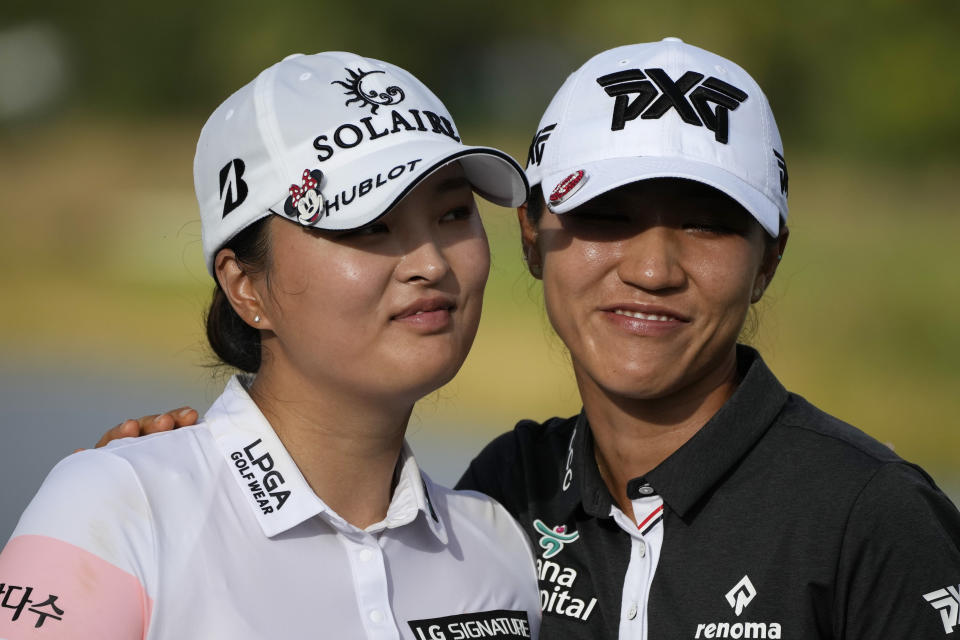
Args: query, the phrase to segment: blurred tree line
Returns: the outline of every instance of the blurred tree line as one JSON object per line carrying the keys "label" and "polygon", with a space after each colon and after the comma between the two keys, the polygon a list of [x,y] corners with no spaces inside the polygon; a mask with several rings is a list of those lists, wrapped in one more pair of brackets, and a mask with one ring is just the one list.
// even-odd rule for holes
{"label": "blurred tree line", "polygon": [[[347,50],[392,61],[416,73],[447,102],[462,128],[501,126],[506,134],[527,136],[565,75],[592,54],[613,46],[673,35],[736,60],[756,77],[769,95],[790,150],[817,148],[861,158],[943,161],[952,156],[960,141],[960,119],[956,115],[960,93],[960,4],[954,0],[872,0],[861,2],[751,0],[737,3],[696,2],[550,1],[487,0],[483,2],[370,0],[254,1],[248,0],[164,0],[160,2],[117,2],[113,0],[4,0],[0,32],[33,23],[55,30],[63,47],[67,82],[57,110],[137,117],[202,116],[261,69],[294,51]],[[29,69],[30,55],[11,63]],[[16,91],[16,87],[2,86],[0,92]]]}

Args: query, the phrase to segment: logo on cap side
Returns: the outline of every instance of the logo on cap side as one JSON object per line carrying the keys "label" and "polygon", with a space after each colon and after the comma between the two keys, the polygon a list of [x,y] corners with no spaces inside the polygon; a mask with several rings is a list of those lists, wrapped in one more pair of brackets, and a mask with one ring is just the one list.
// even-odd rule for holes
{"label": "logo on cap side", "polygon": [[601,76],[596,80],[608,95],[616,98],[610,130],[617,131],[623,129],[626,122],[636,119],[658,119],[673,108],[685,123],[695,126],[705,126],[715,133],[715,141],[726,144],[729,138],[728,115],[749,97],[747,93],[732,85],[712,76],[703,81],[704,74],[689,70],[674,82],[662,68],[650,68],[644,70],[636,69],[626,70]]}
{"label": "logo on cap side", "polygon": [[339,84],[348,90],[343,93],[352,97],[346,101],[345,106],[358,101],[360,107],[369,106],[372,113],[376,115],[378,107],[398,104],[406,98],[402,89],[395,85],[388,86],[383,91],[369,87],[370,82],[365,88],[364,81],[368,76],[376,74],[385,74],[382,70],[363,71],[359,68],[355,71],[346,67],[349,77],[344,81],[332,81],[331,84]]}
{"label": "logo on cap side", "polygon": [[780,173],[780,188],[782,195],[787,196],[788,194],[788,174],[784,156],[775,149],[772,150],[776,158],[776,162]]}
{"label": "logo on cap side", "polygon": [[248,186],[242,177],[246,165],[239,157],[227,163],[219,172],[219,197],[223,208],[221,217],[225,217],[244,202],[248,194]]}
{"label": "logo on cap side", "polygon": [[564,178],[560,183],[558,183],[549,196],[549,204],[556,205],[561,203],[578,191],[586,181],[586,173],[582,170],[578,170]]}
{"label": "logo on cap side", "polygon": [[542,160],[545,144],[551,133],[556,128],[557,123],[548,125],[537,131],[532,140],[528,151],[527,166],[540,164]]}

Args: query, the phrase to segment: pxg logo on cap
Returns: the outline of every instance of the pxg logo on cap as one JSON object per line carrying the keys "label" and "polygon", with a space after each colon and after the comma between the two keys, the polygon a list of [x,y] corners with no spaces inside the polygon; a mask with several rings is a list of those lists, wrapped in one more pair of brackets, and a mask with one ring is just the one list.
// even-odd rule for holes
{"label": "pxg logo on cap", "polygon": [[711,76],[696,86],[704,78],[704,74],[688,70],[675,81],[661,68],[649,68],[644,71],[637,69],[616,72],[597,78],[597,83],[612,97],[616,97],[611,126],[612,132],[623,129],[626,122],[639,117],[643,119],[659,119],[673,108],[684,123],[696,126],[705,126],[715,133],[715,141],[726,144],[728,140],[728,114],[748,98],[747,93],[730,84]]}

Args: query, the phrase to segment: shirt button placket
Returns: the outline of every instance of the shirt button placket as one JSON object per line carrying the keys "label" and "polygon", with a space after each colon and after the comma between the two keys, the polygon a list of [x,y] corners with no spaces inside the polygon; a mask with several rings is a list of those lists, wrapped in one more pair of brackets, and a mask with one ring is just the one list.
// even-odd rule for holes
{"label": "shirt button placket", "polygon": [[365,535],[361,538],[355,538],[345,542],[350,549],[351,563],[354,567],[355,587],[358,604],[366,620],[364,624],[367,638],[382,640],[399,640],[399,632],[392,620],[384,559],[382,550],[373,536]]}

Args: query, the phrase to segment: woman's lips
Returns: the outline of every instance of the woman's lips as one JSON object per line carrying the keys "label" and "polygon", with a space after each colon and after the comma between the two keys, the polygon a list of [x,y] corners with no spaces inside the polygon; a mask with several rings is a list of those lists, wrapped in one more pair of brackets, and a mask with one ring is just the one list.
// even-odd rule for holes
{"label": "woman's lips", "polygon": [[391,319],[413,328],[428,332],[443,330],[452,323],[452,314],[456,308],[455,304],[450,300],[445,298],[430,298],[416,301],[394,315]]}
{"label": "woman's lips", "polygon": [[689,323],[689,318],[669,309],[649,307],[641,309],[628,305],[621,306],[617,305],[603,309],[603,314],[606,319],[615,325],[628,332],[636,335],[653,337],[667,335],[680,329]]}

